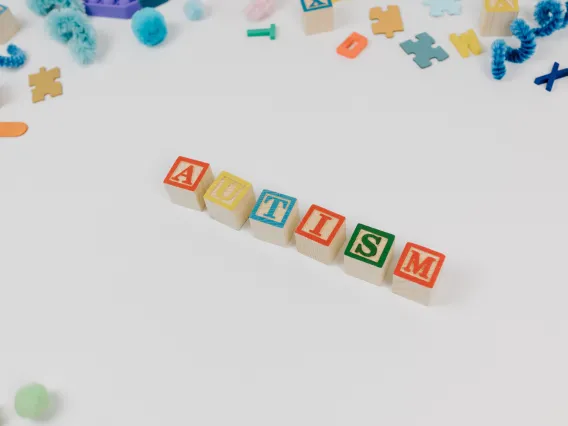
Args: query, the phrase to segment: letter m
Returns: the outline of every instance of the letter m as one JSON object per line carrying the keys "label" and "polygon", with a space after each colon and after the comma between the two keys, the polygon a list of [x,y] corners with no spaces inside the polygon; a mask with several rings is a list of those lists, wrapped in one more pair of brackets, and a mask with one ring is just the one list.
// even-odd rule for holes
{"label": "letter m", "polygon": [[402,269],[403,271],[415,276],[417,276],[427,281],[429,280],[429,274],[434,264],[439,260],[435,257],[428,255],[424,260],[420,261],[420,252],[412,249],[409,253],[410,258]]}

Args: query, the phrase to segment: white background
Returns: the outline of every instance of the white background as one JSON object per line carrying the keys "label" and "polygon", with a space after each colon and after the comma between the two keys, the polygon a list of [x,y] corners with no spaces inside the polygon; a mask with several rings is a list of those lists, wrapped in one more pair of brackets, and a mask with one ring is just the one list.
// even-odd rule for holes
{"label": "white background", "polygon": [[[0,258],[0,403],[9,426],[27,424],[13,413],[12,399],[18,387],[32,380],[46,384],[57,396],[58,411],[51,424],[61,426],[137,425],[262,426],[392,426],[567,425],[566,383],[568,379],[566,241],[568,234],[566,109],[568,105],[568,79],[557,81],[551,94],[532,81],[549,71],[554,61],[568,67],[568,30],[539,41],[536,55],[524,65],[510,65],[505,81],[495,82],[490,75],[489,38],[481,38],[487,53],[463,60],[449,41],[449,34],[477,27],[482,2],[464,1],[462,16],[432,18],[418,2],[399,2],[406,30],[391,39],[371,35],[368,8],[389,3],[345,0],[336,4],[337,29],[331,33],[307,37],[302,32],[299,3],[289,0],[266,22],[248,23],[243,14],[244,0],[211,2],[211,16],[199,23],[185,20],[182,0],[173,0],[159,9],[166,17],[171,35],[161,47],[147,48],[135,40],[128,21],[93,18],[101,46],[96,64],[83,68],[72,61],[68,48],[46,37],[43,19],[30,13],[21,0],[7,2],[24,27],[12,41],[30,53],[25,69],[2,72],[2,121],[26,121],[31,128],[23,138],[0,140]],[[348,236],[358,221],[395,234],[396,261],[407,240],[447,254],[433,306],[426,308],[391,293],[389,284],[380,288],[345,275],[340,265],[324,266],[296,252],[256,241],[248,226],[237,232],[201,214],[170,204],[161,182],[179,154],[211,163],[214,173],[226,170],[252,182],[257,195],[266,188],[298,197],[302,215],[312,202],[347,216]],[[398,44],[427,30],[451,57],[422,71]],[[27,78],[41,67],[61,67],[64,96],[33,105]],[[370,38],[368,48],[354,61],[339,56],[334,49],[354,30]],[[246,38],[246,29],[263,27],[278,24],[278,39]],[[522,3],[522,16],[530,18],[534,4]]]}

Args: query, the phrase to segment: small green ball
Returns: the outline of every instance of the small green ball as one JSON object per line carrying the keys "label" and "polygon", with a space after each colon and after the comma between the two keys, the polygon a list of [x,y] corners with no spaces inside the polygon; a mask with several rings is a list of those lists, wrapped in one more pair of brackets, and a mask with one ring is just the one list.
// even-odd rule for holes
{"label": "small green ball", "polygon": [[49,406],[49,394],[47,390],[43,385],[34,383],[25,386],[19,389],[15,397],[15,409],[18,415],[25,418],[34,419],[39,419],[45,414]]}

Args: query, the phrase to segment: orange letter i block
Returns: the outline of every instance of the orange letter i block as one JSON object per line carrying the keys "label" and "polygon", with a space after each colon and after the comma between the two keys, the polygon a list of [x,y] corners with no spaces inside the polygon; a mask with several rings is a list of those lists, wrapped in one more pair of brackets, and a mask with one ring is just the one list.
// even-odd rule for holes
{"label": "orange letter i block", "polygon": [[368,39],[357,32],[353,32],[343,43],[339,45],[337,49],[337,53],[345,57],[352,59],[356,58],[367,45],[368,43]]}
{"label": "orange letter i block", "polygon": [[205,205],[203,196],[206,190],[213,182],[214,178],[210,165],[200,161],[179,156],[173,165],[164,180],[165,189],[173,203],[200,211],[204,209]]}
{"label": "orange letter i block", "polygon": [[432,292],[445,259],[445,255],[422,246],[412,243],[407,243],[395,268],[393,276],[392,292],[409,299],[425,305],[429,305]]}
{"label": "orange letter i block", "polygon": [[316,205],[312,205],[296,229],[295,233],[297,250],[301,253],[325,264],[331,264],[337,255],[343,244],[346,238],[346,234],[345,217]]}

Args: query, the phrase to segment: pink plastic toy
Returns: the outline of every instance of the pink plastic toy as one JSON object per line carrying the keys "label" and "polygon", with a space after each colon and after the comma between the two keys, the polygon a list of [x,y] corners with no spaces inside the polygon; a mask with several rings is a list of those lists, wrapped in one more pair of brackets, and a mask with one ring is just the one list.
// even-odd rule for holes
{"label": "pink plastic toy", "polygon": [[263,19],[267,17],[274,11],[275,7],[275,0],[252,0],[245,10],[245,13],[248,19],[252,21],[257,21]]}

